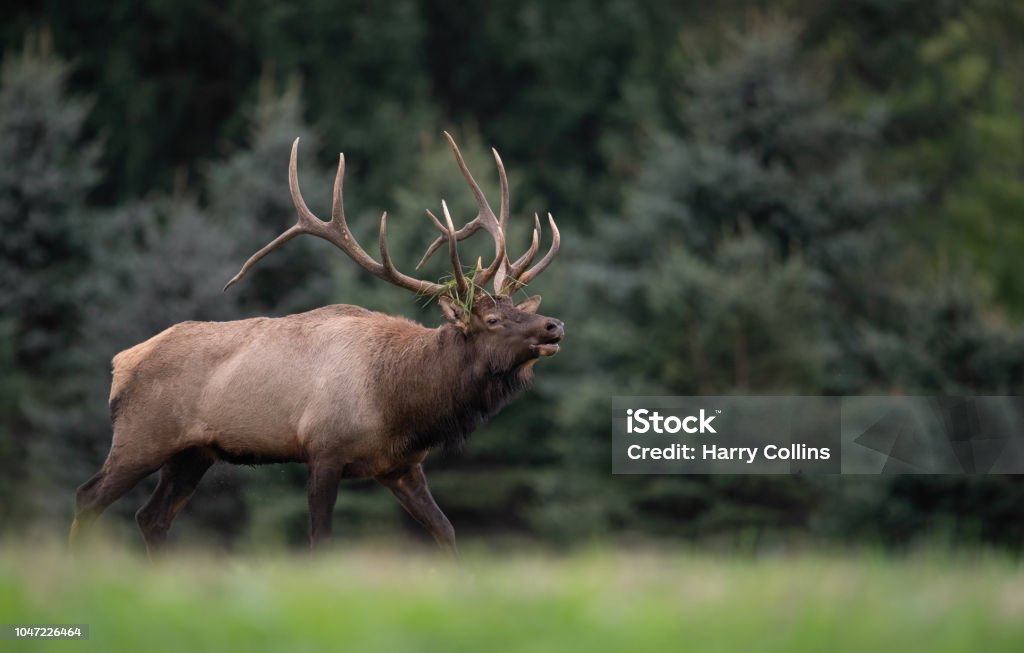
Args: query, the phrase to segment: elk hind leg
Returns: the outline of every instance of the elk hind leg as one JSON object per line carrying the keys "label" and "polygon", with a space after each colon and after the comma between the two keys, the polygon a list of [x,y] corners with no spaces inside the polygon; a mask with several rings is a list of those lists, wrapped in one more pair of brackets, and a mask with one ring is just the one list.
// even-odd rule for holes
{"label": "elk hind leg", "polygon": [[130,463],[124,461],[112,452],[107,458],[99,472],[79,487],[76,494],[76,510],[69,534],[69,545],[74,546],[77,540],[106,508],[137,485],[140,481],[160,467],[163,461],[144,463]]}
{"label": "elk hind leg", "polygon": [[174,519],[190,499],[203,476],[215,460],[215,456],[209,451],[197,448],[189,448],[172,456],[161,468],[158,484],[152,495],[136,514],[136,520],[145,541],[148,553],[152,556],[160,549],[166,540],[167,534]]}

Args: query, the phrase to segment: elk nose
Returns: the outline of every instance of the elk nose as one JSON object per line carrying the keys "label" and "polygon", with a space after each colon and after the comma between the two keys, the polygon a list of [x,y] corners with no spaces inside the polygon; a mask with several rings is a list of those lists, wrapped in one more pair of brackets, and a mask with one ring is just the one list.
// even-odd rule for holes
{"label": "elk nose", "polygon": [[564,336],[564,326],[561,321],[553,318],[549,318],[546,323],[545,328],[546,330],[551,336],[560,337]]}

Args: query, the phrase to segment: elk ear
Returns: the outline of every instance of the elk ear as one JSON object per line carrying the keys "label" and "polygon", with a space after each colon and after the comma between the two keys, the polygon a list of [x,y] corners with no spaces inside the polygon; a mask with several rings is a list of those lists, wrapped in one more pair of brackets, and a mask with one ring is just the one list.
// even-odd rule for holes
{"label": "elk ear", "polygon": [[468,322],[468,313],[451,298],[447,296],[441,296],[438,300],[444,315],[447,320],[463,329]]}
{"label": "elk ear", "polygon": [[535,314],[539,307],[542,299],[541,295],[534,295],[525,300],[517,305],[516,304],[516,309],[527,313]]}

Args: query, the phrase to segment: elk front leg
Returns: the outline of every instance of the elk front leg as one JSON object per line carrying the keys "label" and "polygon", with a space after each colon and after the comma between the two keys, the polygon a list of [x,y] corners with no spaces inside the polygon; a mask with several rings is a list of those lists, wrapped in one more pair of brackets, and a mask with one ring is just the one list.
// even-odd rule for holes
{"label": "elk front leg", "polygon": [[429,531],[442,549],[453,557],[457,556],[454,528],[434,500],[429,490],[421,464],[417,464],[402,468],[386,475],[376,477],[378,481],[390,489],[406,511]]}
{"label": "elk front leg", "polygon": [[329,539],[331,532],[333,511],[337,498],[337,492],[342,470],[336,467],[311,463],[309,467],[308,488],[308,499],[310,519],[310,542],[312,550],[318,548],[325,540]]}

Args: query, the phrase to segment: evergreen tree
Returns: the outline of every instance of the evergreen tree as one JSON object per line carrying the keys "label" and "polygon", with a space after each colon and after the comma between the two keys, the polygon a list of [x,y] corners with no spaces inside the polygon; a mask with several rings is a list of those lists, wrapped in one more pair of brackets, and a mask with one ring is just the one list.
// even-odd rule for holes
{"label": "evergreen tree", "polygon": [[[1020,386],[1019,345],[983,318],[970,292],[949,292],[911,271],[920,254],[897,245],[895,225],[917,199],[910,184],[878,185],[866,171],[867,156],[879,147],[882,122],[876,114],[859,119],[840,110],[827,95],[828,86],[800,57],[791,32],[772,29],[748,35],[735,54],[695,74],[683,104],[683,133],[664,135],[628,196],[623,217],[609,219],[587,247],[596,264],[581,264],[577,272],[585,303],[602,307],[605,319],[581,322],[583,344],[565,348],[588,387],[563,399],[562,427],[601,436],[585,445],[593,474],[607,473],[607,397],[616,394],[809,393],[997,391]],[[609,523],[650,532],[699,534],[742,523],[754,529],[799,524],[808,529],[820,505],[804,479],[691,478],[623,478],[618,498],[599,482],[557,488],[608,507],[603,518],[591,523],[569,519],[572,531]],[[566,448],[569,465],[579,466],[579,443]],[[830,490],[841,496],[843,484]]]}
{"label": "evergreen tree", "polygon": [[5,57],[0,72],[0,233],[0,363],[0,386],[3,390],[0,405],[0,505],[0,524],[15,505],[7,499],[16,484],[25,481],[31,466],[23,464],[29,442],[54,444],[49,415],[69,400],[76,390],[68,381],[69,366],[66,352],[78,337],[82,316],[78,280],[90,263],[86,217],[89,191],[97,183],[99,144],[86,136],[83,126],[90,106],[87,100],[69,97],[66,90],[70,68],[53,54],[47,33],[31,38],[21,54]]}
{"label": "evergreen tree", "polygon": [[1012,217],[1021,205],[1024,169],[1024,129],[1019,118],[1024,110],[1024,97],[1016,90],[1024,86],[1020,33],[1024,23],[1024,8],[1018,3],[990,2],[937,2],[906,0],[881,4],[870,0],[855,0],[816,6],[804,37],[811,47],[824,49],[835,75],[835,84],[849,105],[863,105],[884,100],[890,115],[885,128],[886,147],[872,161],[880,176],[914,176],[922,187],[922,201],[902,227],[907,236],[935,253],[925,264],[944,272],[952,266],[960,277],[972,276],[979,290],[992,297],[1019,318],[1024,311],[1024,275],[1020,274],[1019,253],[1024,246],[1024,226]]}

